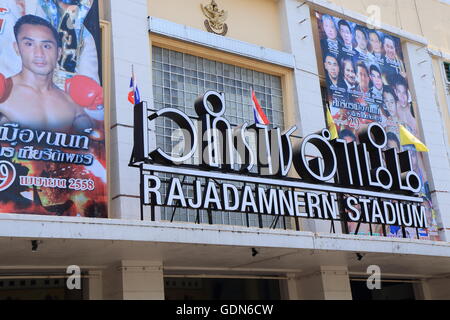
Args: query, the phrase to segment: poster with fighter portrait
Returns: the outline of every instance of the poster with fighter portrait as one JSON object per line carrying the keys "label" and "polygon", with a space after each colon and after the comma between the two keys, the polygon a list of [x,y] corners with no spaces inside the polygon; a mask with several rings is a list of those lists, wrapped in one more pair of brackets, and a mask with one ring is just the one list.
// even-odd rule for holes
{"label": "poster with fighter portrait", "polygon": [[322,56],[322,64],[326,79],[326,108],[330,111],[340,139],[359,142],[359,132],[366,125],[373,122],[378,122],[384,127],[387,133],[387,148],[394,148],[399,152],[407,150],[411,151],[411,162],[413,169],[422,178],[422,186],[421,195],[424,199],[424,205],[428,208],[427,217],[429,229],[421,229],[403,228],[392,226],[385,227],[365,224],[348,223],[348,233],[368,234],[393,237],[403,237],[439,240],[436,213],[433,208],[429,186],[424,164],[424,154],[417,151],[413,145],[402,145],[400,137],[400,125],[405,128],[416,137],[420,137],[418,124],[414,111],[400,39],[386,33],[336,17],[316,12],[318,31]]}
{"label": "poster with fighter portrait", "polygon": [[107,218],[107,184],[103,95],[101,73],[100,29],[97,0],[0,0],[0,213],[50,215]]}

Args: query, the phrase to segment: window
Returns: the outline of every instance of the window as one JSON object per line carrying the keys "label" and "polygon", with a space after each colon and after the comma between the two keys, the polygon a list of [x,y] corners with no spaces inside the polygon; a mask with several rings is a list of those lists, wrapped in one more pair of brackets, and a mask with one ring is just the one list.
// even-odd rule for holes
{"label": "window", "polygon": [[446,62],[444,62],[444,68],[446,84],[447,91],[447,95],[449,95],[450,97],[450,63]]}
{"label": "window", "polygon": [[[259,72],[174,51],[153,46],[153,64],[154,98],[155,108],[173,107],[181,110],[191,116],[196,116],[194,109],[194,102],[197,97],[209,90],[214,90],[225,93],[226,105],[226,112],[225,116],[233,125],[239,125],[245,122],[253,123],[254,119],[251,101],[251,87],[255,90],[258,99],[264,111],[272,124],[276,127],[283,128],[283,107],[281,83],[281,78]],[[173,148],[170,139],[173,128],[168,128],[168,121],[164,123],[157,123],[158,145],[166,147],[165,151]]]}
{"label": "window", "polygon": [[[194,108],[194,102],[196,98],[209,90],[214,90],[225,93],[226,109],[225,117],[234,125],[239,125],[245,122],[254,123],[254,117],[251,100],[251,88],[253,88],[262,107],[273,127],[284,128],[283,111],[283,98],[281,77],[237,66],[155,46],[153,46],[152,51],[154,106],[157,110],[169,107],[176,108],[191,116],[196,116]],[[193,210],[166,208],[161,208],[161,220],[222,224],[273,227],[273,226],[286,227],[282,219],[272,216],[259,216],[239,213],[203,212]],[[172,133],[177,130],[169,119],[156,119],[156,144],[167,152],[173,152],[179,142],[177,135]],[[185,177],[179,177],[188,185],[194,179]],[[193,190],[185,189],[184,193],[193,198]],[[170,176],[159,175],[164,180]]]}
{"label": "window", "polygon": [[450,83],[450,63],[444,63],[444,67],[446,76],[446,79],[447,83]]}

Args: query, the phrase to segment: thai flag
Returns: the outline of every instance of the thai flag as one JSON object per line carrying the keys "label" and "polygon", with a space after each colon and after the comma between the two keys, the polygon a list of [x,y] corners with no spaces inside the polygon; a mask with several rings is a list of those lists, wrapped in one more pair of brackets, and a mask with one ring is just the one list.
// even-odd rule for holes
{"label": "thai flag", "polygon": [[254,90],[252,88],[251,90],[252,97],[251,101],[252,101],[254,115],[255,123],[260,124],[267,125],[271,124],[270,123],[261,106],[257,98]]}
{"label": "thai flag", "polygon": [[140,95],[138,87],[135,80],[134,72],[134,68],[132,66],[132,74],[130,82],[130,91],[128,95],[128,101],[134,105],[139,104],[140,102]]}

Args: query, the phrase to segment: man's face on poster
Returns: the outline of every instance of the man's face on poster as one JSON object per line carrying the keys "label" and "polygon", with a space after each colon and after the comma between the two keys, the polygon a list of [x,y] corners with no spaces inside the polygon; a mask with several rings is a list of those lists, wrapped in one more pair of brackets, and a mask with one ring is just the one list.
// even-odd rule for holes
{"label": "man's face on poster", "polygon": [[369,40],[373,51],[375,53],[382,53],[382,44],[379,38],[376,34],[372,32],[369,36]]}
{"label": "man's face on poster", "polygon": [[406,87],[403,85],[400,84],[395,86],[395,92],[398,98],[399,104],[402,108],[407,108],[408,106],[408,93]]}
{"label": "man's face on poster", "polygon": [[360,84],[360,87],[362,91],[366,92],[369,90],[369,86],[370,80],[369,76],[365,68],[361,67],[358,67],[357,70],[358,70],[357,73],[358,80]]}
{"label": "man's face on poster", "polygon": [[353,39],[352,34],[348,26],[346,25],[341,25],[340,28],[340,34],[346,46],[351,46],[352,44]]}
{"label": "man's face on poster", "polygon": [[51,30],[44,26],[38,25],[24,24],[20,29],[17,38],[17,43],[15,43],[15,47],[17,54],[21,56],[23,68],[37,75],[47,76],[53,72],[57,65],[57,62],[61,51],[58,47],[57,42]]}
{"label": "man's face on poster", "polygon": [[339,66],[337,61],[334,57],[328,56],[327,56],[324,64],[325,66],[326,71],[328,72],[329,76],[332,80],[337,80],[339,75]]}
{"label": "man's face on poster", "polygon": [[352,85],[354,85],[356,82],[356,74],[353,66],[351,62],[349,61],[345,61],[344,64],[344,77],[347,82]]}
{"label": "man's face on poster", "polygon": [[359,48],[362,50],[366,50],[367,48],[367,40],[365,35],[361,30],[357,30],[355,33],[355,37],[357,44],[358,48]]}
{"label": "man's face on poster", "polygon": [[396,51],[394,42],[390,39],[386,39],[384,43],[384,47],[386,54],[387,57],[392,60],[396,58]]}
{"label": "man's face on poster", "polygon": [[324,30],[328,38],[328,39],[335,40],[337,37],[337,31],[333,21],[331,19],[327,18],[326,17],[323,21],[323,24]]}
{"label": "man's face on poster", "polygon": [[396,101],[394,97],[391,93],[387,92],[386,91],[383,95],[383,100],[386,107],[388,111],[391,116],[395,116],[397,112],[396,107]]}
{"label": "man's face on poster", "polygon": [[381,91],[383,87],[383,84],[381,74],[377,71],[372,69],[370,77],[373,83],[375,88]]}

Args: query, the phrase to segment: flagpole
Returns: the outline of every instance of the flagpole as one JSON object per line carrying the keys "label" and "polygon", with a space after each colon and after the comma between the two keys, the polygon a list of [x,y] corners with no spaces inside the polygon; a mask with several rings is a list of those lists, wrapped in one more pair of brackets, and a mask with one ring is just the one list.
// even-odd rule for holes
{"label": "flagpole", "polygon": [[136,88],[136,83],[134,71],[134,64],[132,64],[132,71],[133,87],[133,91],[135,94]]}

